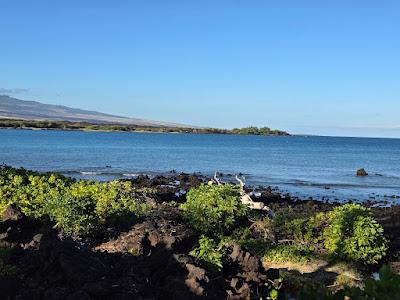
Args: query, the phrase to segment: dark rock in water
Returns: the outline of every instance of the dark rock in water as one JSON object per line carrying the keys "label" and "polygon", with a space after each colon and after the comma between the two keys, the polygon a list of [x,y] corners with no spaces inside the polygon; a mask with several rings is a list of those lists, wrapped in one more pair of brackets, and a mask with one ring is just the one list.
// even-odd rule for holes
{"label": "dark rock in water", "polygon": [[141,175],[136,178],[131,180],[134,185],[141,188],[146,187],[153,189],[155,194],[154,199],[157,203],[161,203],[165,202],[174,201],[181,203],[185,201],[185,197],[186,191],[190,190],[191,188],[196,187],[205,182],[205,177],[200,175],[182,173],[178,174],[175,173],[174,175],[164,176],[159,175],[152,178],[145,176]]}
{"label": "dark rock in water", "polygon": [[280,194],[273,191],[271,187],[267,187],[266,189],[261,191],[257,201],[260,201],[266,204],[273,202],[278,202],[282,199]]}
{"label": "dark rock in water", "polygon": [[364,168],[362,168],[358,170],[357,171],[356,175],[359,176],[367,176],[368,174]]}

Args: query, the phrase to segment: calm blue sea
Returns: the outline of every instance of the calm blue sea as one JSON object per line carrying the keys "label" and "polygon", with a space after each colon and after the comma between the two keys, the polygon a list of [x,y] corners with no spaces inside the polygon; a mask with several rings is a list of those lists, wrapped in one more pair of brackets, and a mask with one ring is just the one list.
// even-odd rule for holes
{"label": "calm blue sea", "polygon": [[[281,137],[246,136],[141,133],[105,132],[53,131],[8,130],[0,130],[0,163],[41,171],[57,171],[73,177],[106,180],[118,177],[130,178],[142,173],[148,174],[167,173],[173,170],[180,172],[197,172],[210,175],[217,171],[227,174],[243,173],[250,185],[270,185],[280,190],[302,198],[350,200],[364,201],[369,199],[395,201],[400,202],[396,197],[400,197],[400,139],[349,138],[335,137],[307,137],[303,136]],[[355,176],[356,169],[364,167],[371,175],[361,178]]]}

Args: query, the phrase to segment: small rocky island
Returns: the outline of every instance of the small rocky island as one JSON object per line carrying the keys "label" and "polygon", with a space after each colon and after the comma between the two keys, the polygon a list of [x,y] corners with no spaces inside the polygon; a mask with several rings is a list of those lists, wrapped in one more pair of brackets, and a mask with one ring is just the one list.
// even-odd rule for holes
{"label": "small rocky island", "polygon": [[362,169],[357,170],[356,175],[362,177],[367,176],[369,175],[364,168],[360,168]]}

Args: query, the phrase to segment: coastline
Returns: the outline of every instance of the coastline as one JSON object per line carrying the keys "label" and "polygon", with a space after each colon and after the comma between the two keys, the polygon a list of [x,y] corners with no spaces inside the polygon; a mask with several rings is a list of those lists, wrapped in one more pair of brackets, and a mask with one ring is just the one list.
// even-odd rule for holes
{"label": "coastline", "polygon": [[[259,293],[267,277],[270,281],[279,280],[284,275],[284,285],[277,286],[280,294],[288,296],[299,293],[306,287],[310,289],[316,285],[323,287],[328,286],[345,276],[347,281],[337,285],[338,290],[344,284],[357,284],[371,277],[383,263],[397,267],[397,255],[400,251],[400,206],[381,208],[364,204],[385,230],[385,235],[391,242],[387,257],[378,265],[367,266],[329,259],[326,255],[315,250],[319,257],[310,256],[300,241],[295,242],[292,238],[276,242],[277,249],[299,247],[300,252],[281,253],[285,259],[272,253],[265,257],[261,249],[277,238],[264,228],[269,212],[254,212],[236,224],[245,231],[239,241],[234,232],[224,245],[225,265],[223,270],[213,269],[194,257],[193,249],[202,237],[188,222],[188,218],[182,217],[182,205],[188,202],[188,192],[203,185],[210,186],[210,178],[197,174],[174,173],[167,176],[159,175],[151,177],[143,175],[132,179],[118,180],[110,185],[86,181],[73,188],[74,192],[84,192],[83,187],[94,197],[100,192],[99,201],[111,199],[113,206],[106,206],[106,212],[114,208],[120,209],[120,205],[127,200],[126,188],[132,188],[136,201],[149,204],[149,211],[140,216],[120,219],[103,219],[91,234],[83,238],[58,231],[60,225],[69,227],[67,219],[55,226],[47,217],[36,219],[26,215],[15,205],[8,206],[0,222],[0,244],[10,255],[7,261],[8,273],[7,281],[10,287],[18,286],[23,288],[4,290],[5,295],[27,298],[34,295],[38,298],[56,293],[61,299],[70,294],[78,293],[75,298],[122,297],[130,296],[136,299],[144,299],[150,295],[156,299],[172,299],[179,296],[189,299],[197,299],[192,294],[206,296],[215,295],[215,299],[221,299],[233,293],[245,298],[246,293]],[[297,200],[280,194],[267,187],[256,195],[250,186],[244,190],[255,201],[265,203],[272,212],[285,216],[297,216],[302,223],[308,214],[315,215],[328,213],[342,205],[312,200]],[[10,181],[24,183],[19,176],[40,176],[51,184],[60,183],[63,188],[75,182],[53,173],[41,174],[29,171],[3,168],[1,170],[18,176]],[[231,283],[236,275],[246,281],[246,289]],[[63,216],[63,210],[74,203],[67,202],[56,210],[56,216]],[[78,214],[74,220],[86,225],[86,218]],[[82,211],[73,206],[73,215],[67,214],[69,219]],[[125,200],[115,198],[115,191],[121,192]],[[36,196],[30,200],[38,204]],[[89,186],[97,187],[93,193]],[[13,266],[20,273],[13,273]],[[141,287],[132,291],[131,286]],[[0,285],[4,278],[0,274]],[[31,179],[37,184],[42,181]],[[111,193],[106,189],[116,189]],[[72,227],[78,231],[82,227]],[[277,229],[282,230],[283,223]],[[255,241],[262,243],[253,245]]]}
{"label": "coastline", "polygon": [[281,130],[273,130],[267,127],[248,127],[242,128],[226,129],[203,127],[171,127],[161,126],[157,127],[153,126],[145,126],[125,124],[78,122],[51,120],[30,120],[8,119],[0,118],[0,129],[41,130],[56,130],[97,132],[120,132],[167,133],[200,134],[218,134],[241,135],[277,136],[290,136],[290,134]]}
{"label": "coastline", "polygon": [[[113,172],[111,166],[107,166],[101,171],[97,170],[55,171],[33,171],[42,174],[55,174],[79,181],[109,182],[117,180],[128,181],[146,186],[155,186],[160,185],[161,189],[166,188],[171,196],[181,193],[185,194],[190,188],[198,186],[200,184],[206,184],[216,175],[210,174],[205,174],[201,172],[187,172],[172,170],[165,172],[156,171],[148,172],[139,171],[129,172]],[[358,203],[370,207],[386,208],[389,207],[400,206],[400,195],[383,195],[373,194],[373,196],[357,199],[347,197],[337,198],[338,194],[331,197],[319,196],[314,194],[310,194],[306,192],[304,186],[299,188],[304,192],[297,193],[291,192],[274,184],[254,182],[250,175],[250,179],[245,185],[245,190],[255,200],[267,203],[271,201],[276,202],[281,201],[285,203],[310,202],[330,205],[334,206],[349,203]],[[237,184],[236,175],[240,178],[248,178],[250,174],[224,174],[216,171],[216,173],[221,183],[226,184]],[[336,192],[334,184],[318,184],[319,189],[331,192]],[[349,192],[354,187],[349,185]],[[183,177],[183,185],[180,184]]]}
{"label": "coastline", "polygon": [[[285,184],[274,181],[262,180],[248,174],[226,174],[217,172],[222,182],[237,184],[236,175],[245,176],[247,181],[246,188],[249,192],[253,193],[256,199],[264,190],[270,190],[277,194],[282,198],[289,198],[295,200],[310,200],[329,203],[367,203],[371,206],[391,206],[400,205],[400,194],[391,194],[363,191],[370,189],[379,190],[379,187],[366,187],[361,185],[329,183],[316,183],[302,182],[300,179],[290,183],[286,182]],[[179,175],[186,175],[195,176],[201,179],[206,180],[213,177],[213,174],[207,174],[200,172],[189,173],[175,170],[171,170],[167,172],[153,171],[115,171],[108,165],[106,168],[59,171],[63,175],[72,177],[78,179],[84,179],[104,181],[123,179],[121,180],[133,180],[142,176],[150,178],[163,177],[172,179]]]}
{"label": "coastline", "polygon": [[[273,134],[269,135],[244,134],[235,133],[219,132],[211,132],[195,130],[191,131],[184,131],[177,129],[175,132],[172,128],[172,131],[165,131],[162,129],[147,130],[143,129],[127,130],[116,130],[94,129],[86,129],[54,128],[44,128],[24,127],[20,127],[16,128],[12,127],[0,127],[0,130],[21,130],[44,131],[67,131],[90,132],[116,132],[139,133],[150,133],[173,134],[206,134],[229,135],[233,135],[266,136],[270,137],[293,136],[289,134],[285,135],[277,135]],[[304,136],[302,135],[295,135],[298,136]]]}
{"label": "coastline", "polygon": [[[1,130],[0,138],[4,142],[0,150],[0,162],[17,167],[21,166],[38,171],[56,171],[71,176],[102,180],[121,178],[130,179],[132,174],[164,175],[174,169],[180,172],[192,173],[198,172],[211,178],[216,170],[224,174],[222,180],[235,181],[234,175],[241,173],[246,176],[247,184],[256,187],[268,186],[301,199],[315,199],[325,201],[353,201],[374,200],[394,202],[399,200],[400,190],[398,164],[385,162],[384,152],[393,153],[392,161],[398,161],[400,153],[398,140],[373,140],[314,137],[306,138],[296,136],[277,138],[237,135],[165,134],[138,132],[124,134],[113,132],[96,132],[39,130]],[[370,173],[365,177],[356,177],[356,170],[363,167]],[[361,154],[358,149],[363,149]]]}

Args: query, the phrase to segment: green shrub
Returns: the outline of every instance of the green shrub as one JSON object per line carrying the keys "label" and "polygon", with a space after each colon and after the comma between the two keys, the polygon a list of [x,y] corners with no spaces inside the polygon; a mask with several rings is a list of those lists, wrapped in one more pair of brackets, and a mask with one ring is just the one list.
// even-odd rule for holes
{"label": "green shrub", "polygon": [[387,248],[387,242],[383,235],[383,229],[372,216],[370,210],[359,205],[355,204],[348,204],[337,207],[327,214],[328,225],[323,232],[324,242],[326,249],[332,253],[344,258],[369,264],[375,264],[385,256]]}
{"label": "green shrub", "polygon": [[370,209],[361,206],[357,204],[347,204],[339,206],[328,212],[322,212],[311,214],[308,212],[296,212],[291,208],[282,210],[276,214],[276,218],[272,219],[263,219],[255,222],[255,227],[260,235],[271,236],[276,240],[289,240],[296,244],[307,246],[310,250],[313,249],[318,253],[325,252],[347,260],[368,264],[376,264],[385,256],[387,249],[387,242],[383,234],[383,228],[373,217]]}
{"label": "green shrub", "polygon": [[240,198],[241,196],[239,187],[231,184],[224,185],[202,185],[189,191],[187,195],[187,201],[181,207],[184,217],[189,221],[194,228],[203,233],[211,235],[221,235],[230,232],[234,227],[238,219],[239,218],[245,216],[247,212],[247,207],[242,204]]}
{"label": "green shrub", "polygon": [[131,182],[118,180],[102,183],[94,181],[82,180],[77,181],[57,174],[42,174],[22,169],[16,169],[2,166],[0,170],[0,214],[9,204],[15,204],[27,216],[37,219],[47,216],[55,223],[55,227],[70,235],[77,235],[88,234],[99,224],[112,220],[130,220],[134,217],[140,217],[150,208],[145,201],[140,201],[137,196],[137,192]]}
{"label": "green shrub", "polygon": [[49,217],[55,223],[54,227],[60,229],[64,233],[68,235],[84,235],[90,233],[95,228],[97,221],[95,213],[95,203],[88,197],[75,197],[68,194],[65,194],[48,199],[44,207],[46,213]]}
{"label": "green shrub", "polygon": [[135,216],[139,216],[145,213],[146,207],[137,199],[135,190],[131,182],[115,180],[106,183],[90,182],[78,182],[72,185],[70,189],[72,194],[75,196],[80,196],[85,195],[93,200],[96,205],[95,210],[96,214],[100,219],[109,221],[110,220],[115,220],[128,219],[135,215]]}
{"label": "green shrub", "polygon": [[192,250],[189,254],[200,261],[206,266],[213,268],[222,269],[223,267],[224,246],[223,242],[218,243],[214,240],[203,235],[199,239],[198,246]]}
{"label": "green shrub", "polygon": [[270,249],[273,244],[269,241],[268,241],[261,239],[249,239],[245,240],[242,240],[238,242],[239,244],[252,253],[260,257],[263,257],[268,250],[269,249]]}
{"label": "green shrub", "polygon": [[284,228],[291,238],[297,243],[312,245],[318,245],[321,241],[321,230],[325,225],[325,213],[319,213],[314,216],[303,218],[296,218],[291,220],[287,220],[284,224]]}
{"label": "green shrub", "polygon": [[[385,256],[387,249],[387,242],[383,234],[383,229],[379,223],[372,217],[371,210],[356,204],[347,204],[334,208],[332,211],[315,213],[314,211],[301,210],[290,207],[278,210],[275,218],[262,218],[254,221],[252,228],[254,236],[269,242],[272,246],[268,247],[272,252],[268,255],[275,260],[279,260],[279,257],[289,257],[293,254],[296,259],[299,258],[304,251],[296,252],[296,248],[284,247],[272,247],[279,241],[286,241],[290,242],[294,245],[300,245],[305,250],[314,252],[316,254],[327,253],[346,260],[368,264],[373,264],[377,263]],[[280,251],[289,251],[287,255]]]}
{"label": "green shrub", "polygon": [[271,219],[269,218],[265,218],[256,222],[256,228],[258,232],[262,232],[265,237],[273,240],[286,239],[293,240],[293,242],[300,244],[314,245],[318,248],[321,243],[321,232],[326,224],[326,217],[323,212],[317,213],[306,206],[302,206],[300,210],[290,206],[283,208],[278,208],[275,218]]}
{"label": "green shrub", "polygon": [[43,213],[43,204],[49,196],[54,196],[63,192],[64,189],[73,181],[60,175],[52,174],[40,174],[22,169],[15,169],[8,167],[0,167],[0,214],[9,204],[16,203],[23,213],[29,216],[36,218],[41,217]]}
{"label": "green shrub", "polygon": [[248,240],[253,238],[253,234],[250,228],[248,227],[240,227],[233,229],[229,237],[232,241],[241,241]]}

